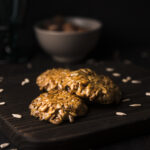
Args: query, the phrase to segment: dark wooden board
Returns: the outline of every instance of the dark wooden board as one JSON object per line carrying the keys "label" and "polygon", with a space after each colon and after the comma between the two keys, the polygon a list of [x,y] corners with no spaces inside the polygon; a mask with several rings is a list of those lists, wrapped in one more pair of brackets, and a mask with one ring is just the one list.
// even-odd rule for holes
{"label": "dark wooden board", "polygon": [[[128,65],[118,64],[110,62],[102,64],[75,66],[73,68],[85,67],[89,67],[95,70],[96,72],[101,73],[108,75],[121,87],[123,94],[123,98],[131,98],[131,102],[122,103],[118,105],[110,105],[106,106],[97,104],[95,105],[89,106],[89,111],[86,117],[78,118],[76,119],[75,123],[71,124],[67,122],[60,125],[53,125],[49,123],[44,121],[40,121],[29,115],[29,111],[28,106],[33,99],[41,93],[35,83],[36,76],[40,73],[38,70],[34,70],[29,73],[17,73],[13,76],[14,75],[7,74],[4,81],[0,84],[0,88],[4,88],[4,92],[0,94],[1,101],[6,101],[6,105],[0,107],[0,124],[2,132],[17,146],[21,149],[25,149],[29,150],[40,149],[76,149],[94,147],[112,142],[118,140],[145,133],[150,131],[149,127],[150,125],[150,97],[146,97],[145,94],[146,91],[150,91],[150,72],[137,67],[133,65]],[[122,83],[121,79],[126,76],[130,76],[137,80],[141,80],[143,82],[140,84]],[[105,71],[105,67],[111,67],[115,68],[115,72],[121,73],[121,77],[114,77],[109,73]],[[18,113],[23,115],[23,119],[16,119],[11,116],[12,113]],[[24,86],[21,86],[21,81],[25,78],[30,78],[30,83]],[[132,108],[128,105],[133,103],[139,103],[143,105],[141,107]],[[116,116],[115,112],[119,111],[127,113],[127,116]],[[48,67],[38,69],[41,71]]]}

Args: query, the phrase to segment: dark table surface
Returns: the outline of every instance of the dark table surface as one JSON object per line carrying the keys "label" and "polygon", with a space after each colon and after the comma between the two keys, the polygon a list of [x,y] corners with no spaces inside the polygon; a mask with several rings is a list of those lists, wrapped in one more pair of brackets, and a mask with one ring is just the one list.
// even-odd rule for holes
{"label": "dark table surface", "polygon": [[[106,57],[99,57],[99,58],[93,54],[92,56],[80,63],[89,63],[94,64],[98,62],[102,63],[106,61],[113,61],[127,63],[132,63],[139,66],[149,70],[150,72],[150,49],[144,48],[137,48],[139,49],[135,49],[127,50],[126,49],[120,50],[115,50],[108,54],[105,54]],[[65,64],[53,62],[49,57],[44,54],[38,53],[38,54],[31,58],[32,59],[28,62],[20,64],[6,64],[0,65],[0,73],[4,75],[5,76],[14,74],[14,72],[19,74],[20,73],[24,73],[28,65],[29,68],[29,72],[35,72],[40,69],[42,71],[48,67],[50,65],[54,63],[55,63],[56,67],[57,65],[61,67],[66,66],[71,64]],[[100,148],[97,148],[97,150],[127,150],[125,149],[132,150],[149,150],[150,148],[150,136],[148,133],[147,135],[143,135],[129,139],[124,140],[120,141],[107,145],[104,146]],[[0,135],[0,144],[7,142],[10,142],[1,132]],[[14,144],[13,146],[12,142],[10,145],[6,150],[8,150],[12,148],[16,148]],[[32,66],[31,70],[29,64],[33,65]]]}

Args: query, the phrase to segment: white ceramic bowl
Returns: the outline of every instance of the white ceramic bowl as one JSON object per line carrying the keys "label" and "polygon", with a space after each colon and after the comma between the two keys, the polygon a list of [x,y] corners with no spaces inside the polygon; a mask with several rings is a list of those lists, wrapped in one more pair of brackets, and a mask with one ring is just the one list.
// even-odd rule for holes
{"label": "white ceramic bowl", "polygon": [[43,50],[48,53],[52,56],[54,60],[61,62],[73,62],[78,61],[82,59],[94,48],[97,43],[100,33],[100,31],[102,27],[102,23],[99,21],[93,19],[77,17],[65,17],[66,21],[70,22],[76,25],[87,28],[88,29],[87,31],[79,32],[70,32],[56,31],[52,31],[44,29],[41,27],[47,20],[42,21],[36,24],[34,29],[39,43]]}

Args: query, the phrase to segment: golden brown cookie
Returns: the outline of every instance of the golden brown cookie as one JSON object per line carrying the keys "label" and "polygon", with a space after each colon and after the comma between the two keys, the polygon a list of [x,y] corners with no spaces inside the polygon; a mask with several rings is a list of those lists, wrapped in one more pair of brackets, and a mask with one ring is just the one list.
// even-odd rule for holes
{"label": "golden brown cookie", "polygon": [[73,71],[64,79],[62,87],[63,87],[69,92],[75,94],[80,97],[88,99],[91,101],[94,101],[103,104],[109,104],[115,102],[119,102],[121,97],[121,93],[118,86],[108,77],[103,75],[98,75],[93,71],[91,69],[85,68],[86,69],[81,69],[74,71]]}
{"label": "golden brown cookie", "polygon": [[98,87],[97,89],[98,95],[97,95],[95,100],[100,103],[103,104],[119,103],[121,98],[121,92],[119,87],[108,77],[103,75],[99,75],[99,84],[97,85]]}
{"label": "golden brown cookie", "polygon": [[69,69],[65,69],[60,68],[56,69],[51,69],[44,72],[40,75],[37,78],[36,83],[40,88],[40,90],[46,89],[44,90],[49,91],[53,89],[62,89],[62,83],[65,78],[70,72],[70,70]]}
{"label": "golden brown cookie", "polygon": [[108,77],[103,75],[99,75],[90,69],[86,68],[85,68],[77,70],[73,71],[72,71],[65,69],[55,69],[49,70],[40,75],[37,79],[37,84],[39,85],[40,89],[45,89],[48,91],[55,88],[56,89],[61,89],[65,90],[82,98],[88,99],[91,101],[97,102],[103,104],[109,104],[115,102],[119,102],[121,97],[121,93],[119,87]]}
{"label": "golden brown cookie", "polygon": [[52,123],[55,124],[59,124],[63,122],[64,120],[68,120],[71,122],[75,121],[74,120],[74,117],[81,116],[85,115],[87,112],[87,107],[82,101],[80,98],[65,91],[52,90],[48,93],[44,93],[39,96],[35,99],[33,100],[29,106],[30,111],[32,116],[37,117],[41,120],[47,120]]}

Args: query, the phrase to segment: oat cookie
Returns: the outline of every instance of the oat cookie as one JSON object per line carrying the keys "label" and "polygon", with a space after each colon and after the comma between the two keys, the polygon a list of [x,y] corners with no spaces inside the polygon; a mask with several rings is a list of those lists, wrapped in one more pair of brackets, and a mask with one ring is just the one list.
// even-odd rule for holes
{"label": "oat cookie", "polygon": [[99,77],[100,79],[99,84],[98,88],[99,87],[97,91],[99,91],[98,94],[97,99],[96,97],[96,101],[101,103],[102,104],[108,104],[115,103],[119,103],[121,98],[121,93],[120,89],[109,77],[102,75],[100,75]]}
{"label": "oat cookie", "polygon": [[40,90],[46,89],[44,90],[49,91],[53,89],[62,89],[62,83],[65,78],[67,75],[68,73],[69,75],[70,71],[69,69],[65,69],[60,68],[56,69],[51,69],[44,72],[40,75],[37,78],[36,83],[40,88]]}
{"label": "oat cookie", "polygon": [[31,110],[31,115],[40,119],[41,120],[47,120],[52,123],[55,124],[59,124],[63,122],[64,120],[68,120],[71,122],[75,121],[74,120],[74,117],[81,116],[85,115],[87,112],[87,107],[82,101],[80,98],[65,91],[52,90],[48,93],[44,93],[40,95],[40,96],[33,100],[29,106],[30,112]]}
{"label": "oat cookie", "polygon": [[121,97],[121,93],[119,87],[108,77],[103,75],[99,75],[97,74],[92,70],[87,68],[83,68],[78,70],[72,71],[65,69],[55,69],[49,70],[40,75],[37,79],[37,84],[39,85],[40,89],[45,89],[48,91],[55,88],[58,89],[65,90],[82,98],[88,99],[88,100],[96,102],[103,104],[109,104],[115,102],[119,102]]}
{"label": "oat cookie", "polygon": [[74,71],[71,72],[65,79],[63,83],[63,88],[64,86],[66,90],[79,96],[80,97],[88,99],[91,101],[94,101],[103,104],[109,104],[115,102],[119,102],[121,97],[121,93],[118,86],[108,77],[103,75],[99,75],[97,74],[93,71],[91,69],[85,68],[86,69],[81,69]]}

